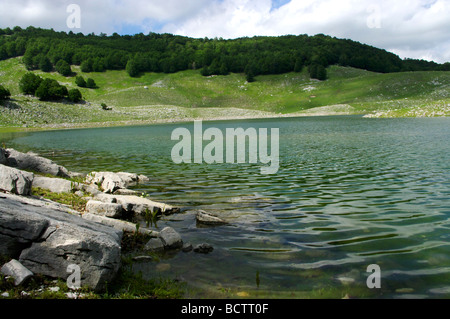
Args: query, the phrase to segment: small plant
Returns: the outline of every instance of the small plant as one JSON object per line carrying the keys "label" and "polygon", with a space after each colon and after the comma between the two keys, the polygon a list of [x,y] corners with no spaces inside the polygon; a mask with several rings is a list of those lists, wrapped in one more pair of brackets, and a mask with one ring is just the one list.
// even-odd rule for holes
{"label": "small plant", "polygon": [[258,289],[260,285],[260,274],[258,270],[256,272],[256,283]]}
{"label": "small plant", "polygon": [[135,234],[135,238],[137,238],[139,234],[140,224],[138,223],[134,226],[136,227]]}
{"label": "small plant", "polygon": [[147,207],[146,210],[144,217],[148,228],[151,226],[155,225],[156,229],[158,226],[157,227],[158,216],[158,210],[153,208],[151,212]]}
{"label": "small plant", "polygon": [[86,87],[92,89],[93,89],[97,88],[97,84],[95,82],[92,78],[88,78],[86,81]]}

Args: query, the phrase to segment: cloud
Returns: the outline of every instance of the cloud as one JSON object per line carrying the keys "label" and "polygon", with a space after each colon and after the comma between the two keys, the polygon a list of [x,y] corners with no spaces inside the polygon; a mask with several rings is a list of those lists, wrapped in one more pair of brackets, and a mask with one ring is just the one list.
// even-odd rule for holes
{"label": "cloud", "polygon": [[403,57],[420,58],[442,62],[450,61],[450,18],[450,0],[404,0],[400,1],[382,0],[191,0],[65,0],[61,1],[45,0],[0,0],[0,27],[11,27],[17,25],[26,27],[30,25],[64,31],[69,31],[66,22],[68,14],[66,10],[68,4],[75,3],[81,7],[81,29],[72,31],[87,33],[132,33],[165,32],[201,38],[210,37],[236,38],[244,36],[265,35],[273,36],[289,34],[307,34],[312,35],[321,33],[342,38],[348,38],[388,50]]}
{"label": "cloud", "polygon": [[263,35],[306,34],[312,35],[321,33],[342,38],[348,38],[379,47],[398,53],[402,58],[406,57],[432,59],[441,62],[450,61],[450,50],[442,50],[450,46],[450,0],[411,0],[395,1],[381,0],[377,1],[369,0],[293,0],[272,11],[271,1],[265,0],[225,0],[209,6],[192,18],[182,23],[166,25],[163,29],[167,32],[197,37],[202,36],[232,38],[244,36]]}

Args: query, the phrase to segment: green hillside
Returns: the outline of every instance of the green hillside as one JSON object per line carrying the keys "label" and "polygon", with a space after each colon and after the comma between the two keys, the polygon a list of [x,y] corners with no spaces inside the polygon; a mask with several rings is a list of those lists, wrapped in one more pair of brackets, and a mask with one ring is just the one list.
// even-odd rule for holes
{"label": "green hillside", "polygon": [[[379,116],[448,116],[450,112],[450,71],[434,71],[406,72],[382,74],[347,67],[333,66],[328,67],[328,81],[311,80],[306,68],[300,73],[257,76],[255,82],[247,83],[245,74],[203,77],[198,69],[172,73],[146,73],[138,77],[130,77],[126,71],[110,71],[95,73],[82,73],[79,66],[72,66],[73,71],[86,78],[93,78],[98,85],[98,89],[79,88],[86,103],[80,104],[73,104],[66,102],[43,102],[33,96],[25,96],[20,93],[18,85],[21,78],[27,71],[20,57],[0,61],[0,84],[12,91],[11,101],[5,102],[0,107],[0,124],[3,128],[12,127],[44,128],[133,124],[170,121],[184,121],[196,118],[209,119],[337,114],[367,114]],[[56,72],[48,73],[33,71],[42,77],[55,79],[69,88],[76,88],[75,77],[65,77]],[[104,102],[113,110],[105,111],[99,106]]]}

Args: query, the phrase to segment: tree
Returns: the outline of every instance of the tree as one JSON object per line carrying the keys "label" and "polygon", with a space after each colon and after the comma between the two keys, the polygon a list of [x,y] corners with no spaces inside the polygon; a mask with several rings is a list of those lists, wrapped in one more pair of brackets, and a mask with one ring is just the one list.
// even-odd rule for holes
{"label": "tree", "polygon": [[294,66],[294,72],[298,72],[297,73],[301,72],[303,68],[303,64],[301,60],[299,59],[297,59]]}
{"label": "tree", "polygon": [[96,58],[93,60],[92,69],[95,72],[103,72],[105,71],[104,60],[101,58]]}
{"label": "tree", "polygon": [[73,102],[76,103],[77,103],[82,100],[82,96],[81,92],[77,89],[72,89],[68,91],[68,99]]}
{"label": "tree", "polygon": [[52,79],[44,79],[36,90],[35,95],[37,97],[41,100],[57,100],[67,96],[68,95],[68,91],[66,87],[59,84],[56,80]]}
{"label": "tree", "polygon": [[250,83],[255,81],[255,70],[254,72],[255,67],[253,63],[252,65],[247,65],[245,68],[246,78],[247,82],[249,82]]}
{"label": "tree", "polygon": [[33,58],[32,54],[27,51],[23,57],[22,58],[22,62],[24,63],[27,70],[33,70],[34,68],[33,62]]}
{"label": "tree", "polygon": [[61,59],[61,60],[58,61],[55,66],[56,69],[61,75],[66,76],[66,77],[71,75],[72,73],[71,67],[70,66],[66,61]]}
{"label": "tree", "polygon": [[0,87],[0,101],[3,100],[9,99],[9,98],[11,95],[10,91],[2,86],[1,84]]}
{"label": "tree", "polygon": [[86,86],[87,88],[91,88],[92,89],[97,88],[97,86],[95,82],[92,78],[88,78],[86,82]]}
{"label": "tree", "polygon": [[327,72],[324,66],[319,64],[313,64],[308,67],[311,79],[317,79],[321,81],[323,81],[327,79]]}
{"label": "tree", "polygon": [[75,82],[77,86],[84,88],[88,85],[87,84],[85,80],[82,76],[77,76]]}
{"label": "tree", "polygon": [[211,73],[208,67],[206,66],[204,66],[201,71],[201,75],[204,76],[210,76],[211,74]]}
{"label": "tree", "polygon": [[327,78],[327,73],[326,69],[323,65],[319,65],[317,68],[317,79],[321,81],[325,81]]}
{"label": "tree", "polygon": [[39,69],[44,72],[48,72],[52,71],[53,67],[53,66],[47,56],[42,55],[39,61]]}
{"label": "tree", "polygon": [[43,80],[42,78],[38,76],[33,73],[29,72],[29,73],[24,74],[19,83],[19,88],[22,93],[31,95],[35,95],[35,93],[37,89],[40,85]]}
{"label": "tree", "polygon": [[246,73],[246,78],[247,82],[249,82],[250,83],[255,81],[254,75],[252,70],[248,70],[247,75]]}
{"label": "tree", "polygon": [[131,59],[127,62],[126,69],[127,73],[132,77],[136,77],[139,75],[140,71],[139,66],[136,60],[132,59]]}
{"label": "tree", "polygon": [[87,73],[93,72],[92,71],[92,60],[93,59],[83,60],[80,66],[82,72]]}
{"label": "tree", "polygon": [[0,46],[0,60],[4,60],[8,58],[8,56],[6,50],[3,46]]}

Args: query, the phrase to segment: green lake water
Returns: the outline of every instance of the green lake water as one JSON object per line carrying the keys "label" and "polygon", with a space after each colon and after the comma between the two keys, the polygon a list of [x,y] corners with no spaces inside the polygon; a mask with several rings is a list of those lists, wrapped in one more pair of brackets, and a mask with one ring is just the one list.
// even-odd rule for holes
{"label": "green lake water", "polygon": [[[22,151],[36,151],[73,171],[124,171],[148,175],[150,182],[136,189],[147,192],[151,199],[182,207],[182,214],[163,218],[157,227],[173,226],[180,233],[184,241],[196,244],[207,242],[215,248],[209,255],[182,252],[165,256],[160,261],[135,264],[134,269],[142,272],[145,277],[176,277],[188,283],[187,297],[212,297],[237,296],[253,298],[340,298],[345,296],[375,298],[450,298],[450,118],[420,119],[367,119],[357,116],[327,117],[208,122],[203,123],[204,128],[215,127],[223,130],[235,127],[280,128],[280,169],[276,175],[260,175],[261,164],[174,164],[171,158],[171,148],[178,142],[170,140],[172,131],[179,127],[193,128],[193,123],[58,131],[0,135],[0,142]],[[198,228],[195,221],[195,209],[201,209],[218,215],[229,221],[229,225],[212,228]],[[367,266],[378,264],[381,270],[381,289],[370,289],[366,286]]]}

